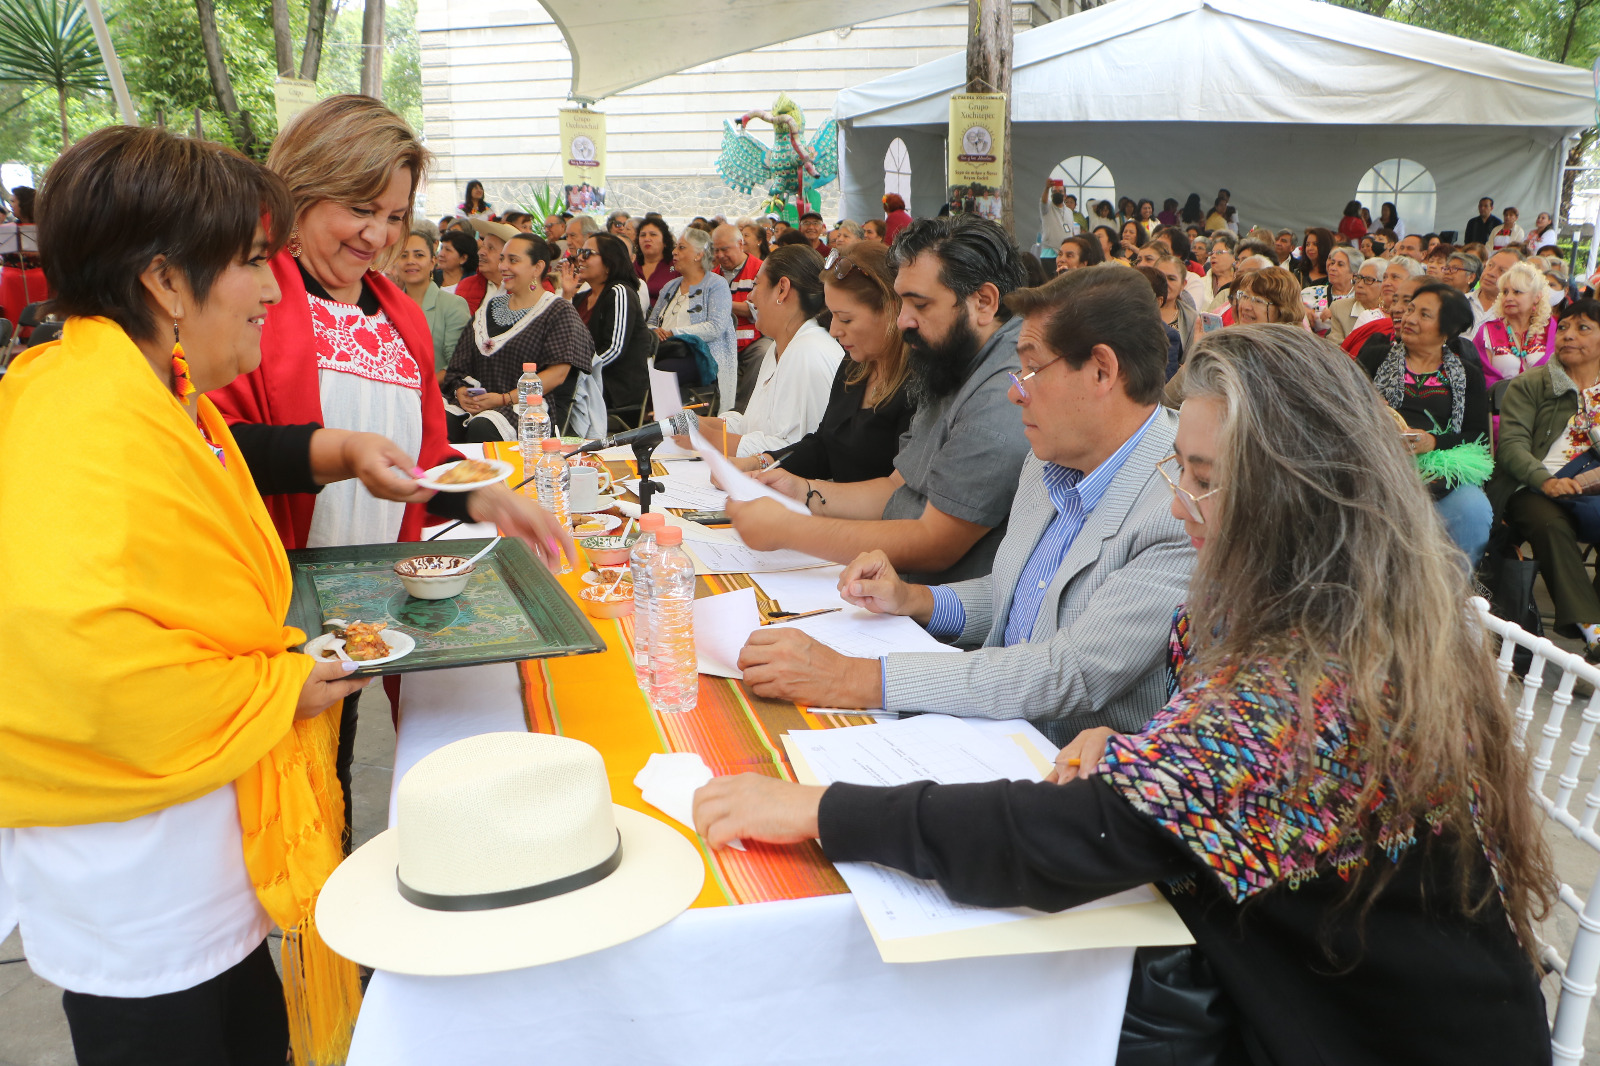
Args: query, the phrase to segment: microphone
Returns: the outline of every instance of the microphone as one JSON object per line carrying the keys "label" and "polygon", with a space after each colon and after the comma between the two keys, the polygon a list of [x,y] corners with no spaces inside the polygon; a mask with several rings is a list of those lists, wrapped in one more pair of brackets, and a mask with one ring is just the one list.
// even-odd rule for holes
{"label": "microphone", "polygon": [[681,411],[670,417],[641,427],[616,434],[588,443],[568,454],[583,454],[618,446],[630,446],[637,443],[654,444],[666,437],[686,434],[698,424],[698,415],[689,411]]}

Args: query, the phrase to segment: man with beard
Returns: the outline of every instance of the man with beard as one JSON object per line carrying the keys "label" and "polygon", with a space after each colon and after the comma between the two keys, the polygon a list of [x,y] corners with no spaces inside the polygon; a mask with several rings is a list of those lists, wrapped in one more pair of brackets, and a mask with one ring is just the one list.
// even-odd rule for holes
{"label": "man with beard", "polygon": [[1000,541],[1028,444],[1007,396],[1011,373],[1017,369],[1016,338],[1020,326],[1002,300],[1026,280],[1020,254],[1001,226],[978,217],[957,217],[916,220],[903,229],[890,252],[901,306],[898,324],[909,350],[908,396],[918,409],[900,445],[893,475],[862,482],[840,483],[802,479],[775,467],[756,475],[776,490],[805,503],[814,517],[798,517],[771,500],[727,503],[727,513],[746,544],[758,550],[792,548],[845,564],[868,550],[881,549],[897,568],[928,580],[954,580],[987,574]]}
{"label": "man with beard", "polygon": [[1182,472],[1172,463],[1177,414],[1161,406],[1168,343],[1151,283],[1140,272],[1117,264],[1065,272],[1045,285],[1016,292],[1005,301],[1020,318],[1016,349],[1021,365],[1008,390],[1030,447],[992,575],[945,585],[908,584],[882,551],[867,552],[846,567],[838,586],[844,600],[875,613],[910,616],[943,641],[971,650],[962,654],[892,653],[880,659],[845,657],[795,629],[765,628],[752,632],[738,659],[745,684],[754,694],[813,706],[1029,719],[1060,745],[1090,726],[1137,732],[1167,699],[1166,649],[1172,612],[1183,597],[1194,562],[1194,546],[1176,516],[1191,506],[1173,498]]}

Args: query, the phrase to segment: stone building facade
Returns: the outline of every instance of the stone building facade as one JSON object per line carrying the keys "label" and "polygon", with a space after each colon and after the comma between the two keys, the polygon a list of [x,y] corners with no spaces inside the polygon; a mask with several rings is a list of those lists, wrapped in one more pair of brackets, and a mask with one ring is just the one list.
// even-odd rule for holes
{"label": "stone building facade", "polygon": [[[607,98],[595,107],[607,114],[608,205],[636,212],[655,210],[677,224],[695,216],[753,214],[763,195],[743,195],[724,185],[713,167],[725,120],[771,104],[784,91],[806,111],[808,131],[829,117],[838,90],[966,48],[966,3],[932,5],[914,13],[826,31],[708,63]],[[561,184],[557,118],[570,86],[570,58],[560,31],[543,8],[522,0],[423,0],[418,9],[425,137],[436,158],[425,196],[429,216],[452,212],[470,179],[482,180],[487,199],[498,208],[530,203],[534,189]],[[1078,9],[1075,0],[1033,0],[1012,6],[1017,33]],[[821,189],[825,217],[837,218],[839,196],[836,181]],[[671,48],[670,42],[618,40],[618,47]],[[769,129],[757,120],[750,129],[761,136]]]}

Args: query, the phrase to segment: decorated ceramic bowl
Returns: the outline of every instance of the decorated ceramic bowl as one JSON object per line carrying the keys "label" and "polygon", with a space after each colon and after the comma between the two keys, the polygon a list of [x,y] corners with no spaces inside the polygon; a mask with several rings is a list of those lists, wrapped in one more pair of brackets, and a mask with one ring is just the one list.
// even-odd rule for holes
{"label": "decorated ceramic bowl", "polygon": [[594,618],[619,618],[633,613],[635,609],[632,584],[627,582],[622,582],[614,589],[604,586],[592,586],[581,590],[579,597],[585,612]]}
{"label": "decorated ceramic bowl", "polygon": [[579,545],[594,564],[599,567],[618,566],[627,564],[631,545],[625,537],[610,535],[586,537],[579,541]]}
{"label": "decorated ceramic bowl", "polygon": [[441,573],[460,567],[467,562],[467,557],[436,555],[425,555],[402,560],[392,567],[409,594],[415,598],[432,600],[451,598],[461,593],[475,566],[468,566],[456,573],[451,574]]}

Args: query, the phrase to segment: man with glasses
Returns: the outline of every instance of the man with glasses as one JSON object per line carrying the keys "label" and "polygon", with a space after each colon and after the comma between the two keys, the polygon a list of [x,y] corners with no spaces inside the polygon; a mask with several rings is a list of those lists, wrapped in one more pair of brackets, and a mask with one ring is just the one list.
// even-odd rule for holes
{"label": "man with glasses", "polygon": [[1166,701],[1168,636],[1172,612],[1185,594],[1196,552],[1172,511],[1170,489],[1158,468],[1172,453],[1178,415],[1160,405],[1168,345],[1151,283],[1135,269],[1108,265],[1059,275],[1046,285],[1013,293],[1005,302],[1022,319],[1016,345],[1021,370],[1010,375],[1010,396],[1033,454],[1025,461],[1006,532],[990,576],[934,586],[905,582],[884,552],[868,552],[846,567],[839,584],[843,598],[872,612],[910,616],[937,638],[971,650],[962,655],[896,653],[879,659],[844,657],[793,629],[758,629],[739,656],[745,684],[757,695],[786,698],[811,706],[876,708],[1032,721],[1058,744],[1095,725],[1137,732]]}
{"label": "man with glasses", "polygon": [[743,412],[755,387],[765,355],[773,346],[772,339],[764,336],[756,327],[748,299],[762,264],[761,258],[747,252],[742,232],[735,226],[724,223],[712,232],[712,247],[717,268],[730,287],[738,357],[738,380],[734,410]]}
{"label": "man with glasses", "polygon": [[807,506],[813,517],[797,516],[771,500],[728,501],[727,513],[746,544],[758,550],[790,548],[845,564],[863,552],[881,548],[897,568],[934,580],[955,580],[987,574],[1002,537],[1028,444],[1008,399],[1009,373],[1017,369],[1016,338],[1020,323],[1003,304],[1006,295],[1026,283],[1021,254],[1005,231],[992,221],[965,215],[917,220],[903,228],[889,253],[901,306],[897,322],[907,349],[907,394],[917,411],[900,444],[891,476],[850,483],[806,480],[775,467],[755,475],[763,482]]}
{"label": "man with glasses", "polygon": [[1470,293],[1478,281],[1483,269],[1483,265],[1480,259],[1471,253],[1458,251],[1449,254],[1441,270],[1441,280],[1464,293]]}
{"label": "man with glasses", "polygon": [[831,249],[824,239],[825,224],[822,215],[814,211],[808,211],[800,216],[798,223],[799,231],[813,249],[820,255],[826,258]]}

